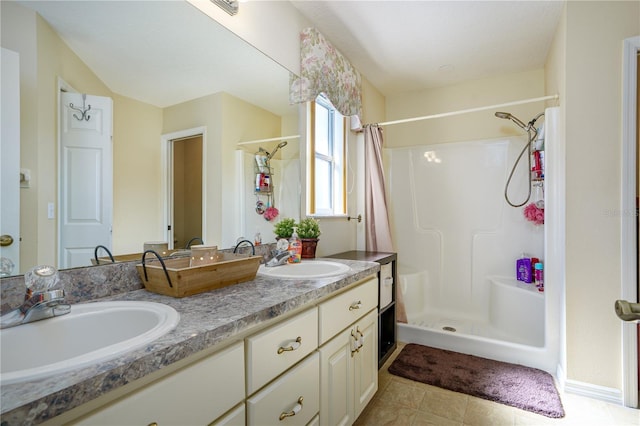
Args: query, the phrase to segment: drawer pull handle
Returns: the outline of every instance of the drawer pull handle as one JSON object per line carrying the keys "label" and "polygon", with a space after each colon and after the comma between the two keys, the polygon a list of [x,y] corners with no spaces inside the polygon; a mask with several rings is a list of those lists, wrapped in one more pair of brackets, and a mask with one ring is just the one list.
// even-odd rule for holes
{"label": "drawer pull handle", "polygon": [[148,426],[158,426],[157,422],[152,422],[151,424],[150,422]]}
{"label": "drawer pull handle", "polygon": [[356,327],[356,331],[351,330],[351,336],[353,339],[351,343],[351,356],[353,357],[355,353],[358,353],[363,346],[364,344],[364,335],[359,329],[359,327]]}
{"label": "drawer pull handle", "polygon": [[360,301],[356,301],[358,302],[354,302],[349,308],[350,311],[360,309],[362,305],[362,302]]}
{"label": "drawer pull handle", "polygon": [[280,347],[277,351],[278,354],[281,354],[286,351],[293,351],[299,348],[301,345],[302,338],[299,335],[297,338],[290,346],[286,347]]}
{"label": "drawer pull handle", "polygon": [[297,402],[297,403],[292,410],[293,411],[287,412],[282,412],[279,417],[280,422],[281,421],[285,419],[285,418],[294,416],[302,410],[303,406],[303,398],[304,397],[300,396]]}

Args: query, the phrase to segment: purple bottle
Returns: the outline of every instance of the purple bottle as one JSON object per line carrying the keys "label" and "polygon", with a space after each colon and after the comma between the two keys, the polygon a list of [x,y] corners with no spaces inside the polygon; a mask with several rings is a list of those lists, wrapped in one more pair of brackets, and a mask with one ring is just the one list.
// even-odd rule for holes
{"label": "purple bottle", "polygon": [[532,283],[532,270],[531,259],[523,255],[523,257],[517,260],[516,265],[516,272],[517,280],[522,281],[526,283]]}

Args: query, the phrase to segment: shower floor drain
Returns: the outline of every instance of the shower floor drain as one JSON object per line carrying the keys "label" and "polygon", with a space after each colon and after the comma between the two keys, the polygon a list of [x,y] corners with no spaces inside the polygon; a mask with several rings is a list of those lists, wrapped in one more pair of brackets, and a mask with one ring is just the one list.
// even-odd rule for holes
{"label": "shower floor drain", "polygon": [[456,328],[448,326],[446,326],[441,328],[445,331],[451,332],[455,332],[457,331]]}

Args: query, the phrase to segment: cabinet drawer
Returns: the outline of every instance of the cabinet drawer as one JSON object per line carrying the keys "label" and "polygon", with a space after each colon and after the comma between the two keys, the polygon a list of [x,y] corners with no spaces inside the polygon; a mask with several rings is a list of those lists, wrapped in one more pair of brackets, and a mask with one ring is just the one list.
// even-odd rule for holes
{"label": "cabinet drawer", "polygon": [[245,404],[243,403],[223,417],[210,424],[210,426],[245,426],[246,422],[246,415]]}
{"label": "cabinet drawer", "polygon": [[147,425],[154,422],[160,425],[197,424],[206,425],[239,403],[244,397],[244,355],[242,341],[234,345],[157,381],[80,420],[77,424],[96,425]]}
{"label": "cabinet drawer", "polygon": [[378,305],[378,282],[377,278],[371,278],[370,280],[323,303],[319,307],[319,319],[320,325],[319,329],[320,345],[326,342],[338,333],[363,316]]}
{"label": "cabinet drawer", "polygon": [[318,336],[318,316],[317,309],[313,308],[295,316],[260,333],[246,339],[247,355],[247,395],[250,395],[302,359],[317,348]]}
{"label": "cabinet drawer", "polygon": [[[298,425],[303,426],[310,422],[319,412],[319,354],[316,352],[284,375],[247,400],[247,419],[248,425]],[[294,412],[295,415],[280,417]],[[301,400],[301,405],[297,404]]]}

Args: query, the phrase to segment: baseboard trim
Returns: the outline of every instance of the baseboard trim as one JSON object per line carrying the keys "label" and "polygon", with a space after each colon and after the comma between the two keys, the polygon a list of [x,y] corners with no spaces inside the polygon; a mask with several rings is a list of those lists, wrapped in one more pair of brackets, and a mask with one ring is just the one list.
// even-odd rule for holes
{"label": "baseboard trim", "polygon": [[610,403],[619,405],[623,405],[623,398],[621,390],[577,381],[568,379],[564,380],[564,392],[584,396]]}

